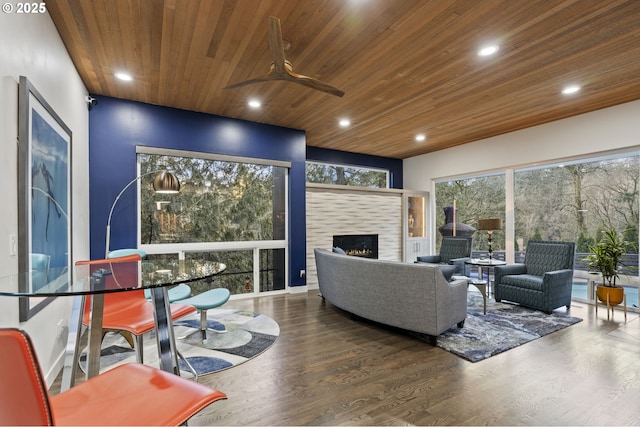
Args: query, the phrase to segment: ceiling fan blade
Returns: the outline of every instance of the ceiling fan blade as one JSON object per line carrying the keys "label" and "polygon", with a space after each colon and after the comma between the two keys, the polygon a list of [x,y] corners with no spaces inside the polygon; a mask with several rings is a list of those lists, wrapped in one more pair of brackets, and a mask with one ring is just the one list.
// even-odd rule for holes
{"label": "ceiling fan blade", "polygon": [[345,94],[345,92],[337,88],[319,80],[306,76],[287,70],[288,77],[287,80],[309,87],[313,89],[322,91],[336,96],[341,97]]}
{"label": "ceiling fan blade", "polygon": [[269,75],[262,77],[256,78],[241,82],[228,86],[227,86],[222,89],[233,89],[253,84],[260,83],[268,81],[276,80],[280,80],[282,79],[277,76],[276,76],[269,74]]}
{"label": "ceiling fan blade", "polygon": [[272,60],[276,73],[282,72],[284,71],[285,63],[284,44],[282,38],[282,34],[280,21],[278,18],[271,16],[269,24],[269,43]]}
{"label": "ceiling fan blade", "polygon": [[340,97],[344,96],[344,91],[316,79],[296,73],[292,70],[292,65],[285,58],[280,20],[276,17],[270,16],[269,27],[269,43],[272,60],[271,71],[265,76],[252,79],[225,87],[224,89],[232,89],[267,81],[279,80],[295,82],[304,86]]}

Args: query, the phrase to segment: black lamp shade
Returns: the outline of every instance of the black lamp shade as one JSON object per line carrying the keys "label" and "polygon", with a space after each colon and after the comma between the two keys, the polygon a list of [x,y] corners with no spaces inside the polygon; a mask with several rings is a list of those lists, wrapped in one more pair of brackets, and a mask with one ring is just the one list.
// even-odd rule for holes
{"label": "black lamp shade", "polygon": [[177,193],[180,191],[180,183],[178,179],[171,173],[166,171],[162,171],[156,175],[153,180],[153,188],[156,193],[166,194]]}

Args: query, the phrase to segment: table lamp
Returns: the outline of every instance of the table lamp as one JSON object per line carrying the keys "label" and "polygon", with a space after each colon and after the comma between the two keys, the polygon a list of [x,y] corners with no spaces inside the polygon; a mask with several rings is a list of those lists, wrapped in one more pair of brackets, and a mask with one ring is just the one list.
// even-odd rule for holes
{"label": "table lamp", "polygon": [[110,225],[113,212],[118,201],[124,192],[133,184],[144,177],[153,174],[157,174],[153,180],[153,186],[154,192],[162,194],[174,194],[180,192],[180,183],[177,177],[171,173],[165,170],[158,170],[146,173],[145,173],[136,177],[127,184],[120,192],[115,199],[112,205],[109,213],[106,231],[105,258],[108,258],[110,243]]}
{"label": "table lamp", "polygon": [[502,228],[502,218],[489,218],[487,219],[478,219],[477,224],[477,230],[487,231],[488,235],[488,246],[489,260],[493,259],[492,258],[492,233],[494,230],[498,230]]}

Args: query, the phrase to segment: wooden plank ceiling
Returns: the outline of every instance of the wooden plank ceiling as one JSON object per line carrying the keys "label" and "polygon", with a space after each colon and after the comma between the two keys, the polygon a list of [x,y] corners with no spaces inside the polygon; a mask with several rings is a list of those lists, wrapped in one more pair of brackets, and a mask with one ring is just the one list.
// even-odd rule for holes
{"label": "wooden plank ceiling", "polygon": [[[89,92],[91,93],[306,130],[307,145],[402,159],[630,101],[640,99],[640,0],[221,0],[49,0],[46,5]],[[290,46],[284,53],[295,71],[334,85],[346,93],[341,98],[289,82],[267,82],[224,91],[223,87],[268,73],[271,62],[268,38],[269,16],[280,18],[283,38]],[[493,57],[477,57],[477,50],[487,43],[497,43],[501,49]],[[559,93],[566,84],[580,84],[583,90],[569,97]],[[124,83],[113,77],[116,71],[128,71],[135,79]],[[260,99],[263,107],[254,111],[246,105],[249,98]],[[337,121],[344,117],[351,119],[350,128],[341,128]],[[418,132],[426,135],[425,142],[414,141]]]}

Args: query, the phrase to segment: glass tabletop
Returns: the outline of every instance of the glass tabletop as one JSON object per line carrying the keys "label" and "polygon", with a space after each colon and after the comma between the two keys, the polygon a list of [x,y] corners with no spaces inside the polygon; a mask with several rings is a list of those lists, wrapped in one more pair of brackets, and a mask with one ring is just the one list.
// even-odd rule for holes
{"label": "glass tabletop", "polygon": [[25,291],[19,291],[18,283],[33,283],[32,277],[35,272],[30,272],[0,277],[0,295],[38,297],[82,295],[117,292],[144,288],[165,287],[202,280],[210,279],[226,270],[226,265],[222,263],[198,260],[149,261],[145,260],[139,261],[119,262],[114,259],[101,262],[75,266],[75,274],[73,279],[66,268],[49,270],[48,275],[57,278],[41,286],[31,286]]}
{"label": "glass tabletop", "polygon": [[506,262],[501,260],[493,259],[484,259],[475,258],[464,261],[467,264],[479,266],[495,266],[506,265]]}

